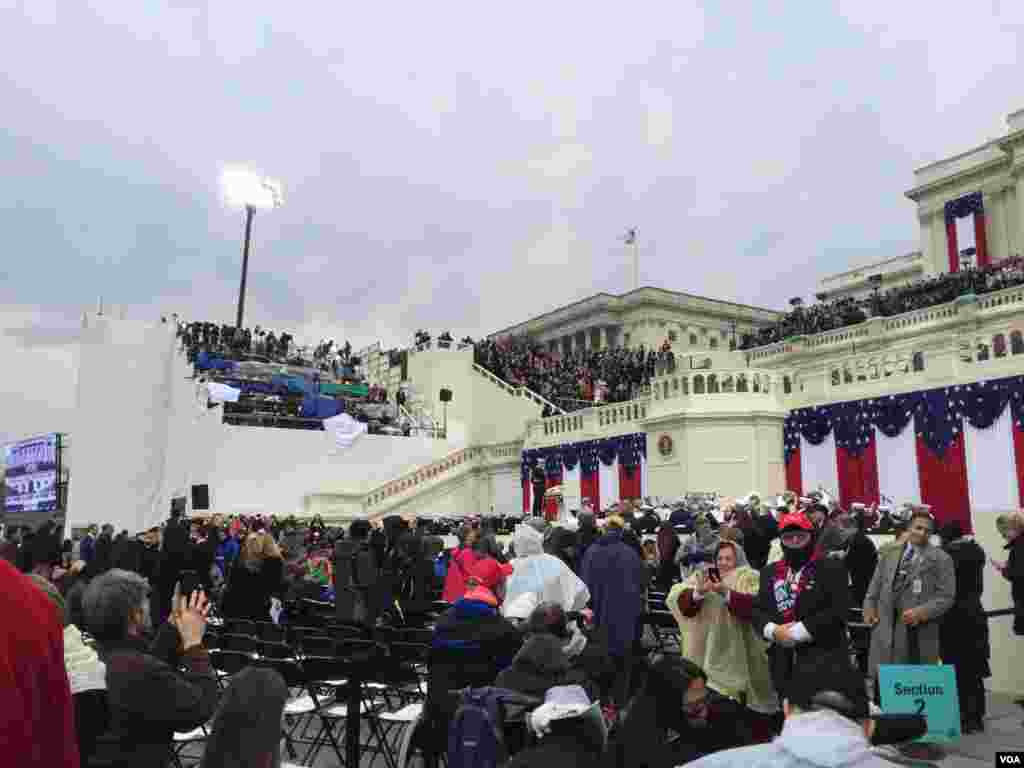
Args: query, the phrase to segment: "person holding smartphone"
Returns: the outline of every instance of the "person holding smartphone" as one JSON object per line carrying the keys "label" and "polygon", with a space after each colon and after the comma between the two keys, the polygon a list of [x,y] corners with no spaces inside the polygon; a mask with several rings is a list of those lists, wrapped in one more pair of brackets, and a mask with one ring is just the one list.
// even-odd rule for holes
{"label": "person holding smartphone", "polygon": [[734,719],[737,725],[735,746],[770,741],[779,707],[778,697],[772,683],[764,642],[757,634],[752,624],[754,602],[760,588],[760,574],[748,564],[742,547],[735,541],[721,541],[714,552],[714,564],[697,571],[670,591],[666,602],[681,629],[682,655],[706,671],[709,690],[709,707],[715,717]]}

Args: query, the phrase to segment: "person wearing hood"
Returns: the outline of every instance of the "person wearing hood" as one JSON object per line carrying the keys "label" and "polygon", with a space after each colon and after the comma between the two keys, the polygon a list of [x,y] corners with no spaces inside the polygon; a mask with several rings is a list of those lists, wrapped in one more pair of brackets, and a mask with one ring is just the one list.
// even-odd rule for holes
{"label": "person wearing hood", "polygon": [[708,755],[688,764],[694,768],[728,768],[739,765],[749,768],[876,768],[891,767],[892,763],[872,751],[872,738],[875,729],[862,679],[845,658],[826,655],[802,662],[785,696],[783,707],[786,719],[780,736],[770,743],[727,750]]}
{"label": "person wearing hood", "polygon": [[462,526],[459,532],[460,545],[451,551],[441,599],[450,604],[454,603],[465,594],[468,576],[478,559],[483,559],[476,551],[476,546],[479,535],[479,530],[468,524]]}
{"label": "person wearing hood", "polygon": [[577,532],[576,547],[576,571],[579,572],[582,567],[582,563],[589,548],[598,537],[599,533],[597,529],[595,516],[593,512],[585,509],[578,515],[579,527]]}
{"label": "person wearing hood", "polygon": [[[528,525],[519,525],[513,535],[513,545],[517,556],[511,563],[513,570],[505,586],[505,607],[515,604],[524,593],[531,593],[536,596],[536,603],[555,602],[568,612],[583,610],[591,597],[587,586],[562,559],[544,551],[544,536]],[[502,611],[508,616],[508,611]]]}
{"label": "person wearing hood", "polygon": [[667,592],[675,582],[679,575],[679,569],[676,563],[676,555],[680,547],[679,538],[673,526],[668,523],[663,523],[657,531],[657,553],[658,559],[655,580],[658,587]]}
{"label": "person wearing hood", "polygon": [[989,630],[981,600],[984,588],[983,575],[987,556],[978,542],[965,536],[960,524],[954,521],[942,527],[940,533],[944,551],[953,559],[956,583],[956,595],[953,605],[943,618],[940,630],[940,650],[943,663],[955,666],[962,732],[967,733],[984,730],[985,704],[984,679],[991,676]]}
{"label": "person wearing hood", "polygon": [[584,671],[573,667],[570,660],[564,650],[562,641],[550,634],[535,634],[528,637],[514,658],[511,665],[499,673],[495,681],[495,686],[519,692],[530,696],[543,697],[548,690],[556,686],[578,685],[584,688],[592,698],[596,692],[591,686],[590,681]]}
{"label": "person wearing hood", "polygon": [[716,570],[708,569],[697,572],[669,592],[666,603],[679,625],[683,656],[701,667],[707,675],[712,708],[719,717],[732,717],[737,723],[737,740],[734,745],[771,740],[774,718],[779,710],[779,701],[771,680],[765,641],[751,625],[754,601],[759,592],[760,574],[748,565],[742,547],[736,543],[723,541],[716,552]]}
{"label": "person wearing hood", "polygon": [[847,573],[842,563],[834,559],[816,557],[814,526],[804,514],[784,514],[779,522],[783,558],[766,566],[761,572],[758,595],[752,609],[753,625],[757,632],[771,644],[768,650],[773,685],[780,696],[785,697],[797,663],[803,663],[820,655],[834,655],[848,660],[849,650],[846,624],[850,598]]}
{"label": "person wearing hood", "polygon": [[591,702],[587,692],[578,686],[558,686],[547,691],[543,704],[528,715],[527,719],[530,730],[535,734],[537,744],[518,753],[505,764],[505,768],[591,768],[600,760],[607,743],[607,731],[598,705]]}
{"label": "person wearing hood", "polygon": [[623,535],[624,521],[619,515],[608,518],[608,530],[588,551],[583,564],[583,580],[590,593],[596,628],[607,644],[608,652],[616,665],[617,671],[612,700],[617,708],[624,706],[628,698],[633,649],[639,639],[640,619],[642,613],[646,571],[643,563],[635,549],[625,542]]}

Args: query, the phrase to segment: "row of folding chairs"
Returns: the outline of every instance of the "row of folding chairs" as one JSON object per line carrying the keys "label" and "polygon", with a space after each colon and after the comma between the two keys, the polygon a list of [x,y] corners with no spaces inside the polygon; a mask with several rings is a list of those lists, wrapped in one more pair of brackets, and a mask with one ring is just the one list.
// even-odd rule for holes
{"label": "row of folding chairs", "polygon": [[[292,693],[286,706],[283,736],[290,760],[311,766],[324,748],[333,749],[338,759],[344,763],[343,730],[339,730],[349,716],[346,700],[351,688],[347,672],[357,662],[364,678],[360,692],[360,717],[365,720],[367,741],[361,747],[372,755],[370,765],[382,756],[388,768],[398,768],[397,754],[404,731],[418,721],[427,692],[429,645],[395,640],[389,646],[366,640],[336,641],[321,637],[331,643],[322,647],[307,642],[302,654],[277,656],[257,651],[241,651],[219,648],[211,651],[211,660],[223,685],[230,685],[230,677],[250,665],[273,669],[281,675]],[[195,733],[180,736],[183,743],[203,739],[205,734]]]}

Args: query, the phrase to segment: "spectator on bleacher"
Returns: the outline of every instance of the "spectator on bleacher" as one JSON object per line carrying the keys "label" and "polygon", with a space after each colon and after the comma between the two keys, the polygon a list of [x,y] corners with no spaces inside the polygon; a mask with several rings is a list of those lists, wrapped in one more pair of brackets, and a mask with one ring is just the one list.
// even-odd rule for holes
{"label": "spectator on bleacher", "polygon": [[208,606],[204,595],[199,592],[176,599],[171,620],[161,626],[151,644],[146,639],[151,630],[148,584],[136,574],[114,569],[91,581],[84,597],[84,608],[88,629],[96,640],[107,669],[106,679],[111,730],[99,740],[96,747],[96,763],[113,768],[136,768],[143,765],[164,765],[171,757],[172,736],[176,732],[187,732],[208,721],[217,705],[218,687],[203,640]]}
{"label": "spectator on bleacher", "polygon": [[80,768],[71,694],[63,656],[62,625],[50,600],[26,577],[5,560],[0,560],[0,704],[0,740],[5,768]]}
{"label": "spectator on bleacher", "polygon": [[271,599],[279,594],[282,590],[284,565],[281,552],[272,536],[257,522],[255,531],[248,535],[242,545],[238,563],[232,570],[221,608],[225,617],[263,621],[269,621]]}
{"label": "spectator on bleacher", "polygon": [[981,599],[984,589],[985,552],[977,542],[965,536],[960,523],[953,521],[940,529],[943,548],[953,561],[956,584],[954,604],[943,617],[940,632],[940,652],[943,663],[953,665],[956,673],[960,715],[963,734],[983,730],[986,708],[984,679],[991,676],[989,630]]}
{"label": "spectator on bleacher", "polygon": [[473,567],[477,561],[478,557],[475,547],[480,531],[468,524],[464,524],[459,532],[459,546],[450,552],[442,597],[445,602],[454,603],[466,593],[466,584]]}
{"label": "spectator on bleacher", "polygon": [[[616,679],[611,696],[612,706],[618,708],[625,706],[629,692],[634,647],[638,642],[646,573],[643,564],[635,549],[624,541],[624,520],[617,515],[609,518],[606,532],[588,550],[582,566],[582,579],[589,590],[596,628],[616,666]],[[614,719],[615,712],[609,714]]]}
{"label": "spectator on bleacher", "polygon": [[759,590],[752,613],[754,627],[771,645],[768,650],[773,686],[783,697],[797,664],[820,655],[838,655],[848,659],[847,620],[850,592],[846,571],[840,563],[832,559],[814,557],[816,551],[813,524],[801,513],[783,515],[779,522],[783,559],[767,565],[761,572]]}
{"label": "spectator on bleacher", "polygon": [[273,670],[248,667],[235,674],[217,709],[210,734],[206,742],[201,768],[277,768],[281,763],[280,746],[282,738],[281,725],[284,708],[289,696],[288,688],[279,673]]}
{"label": "spectator on bleacher", "polygon": [[669,592],[666,603],[679,625],[683,656],[701,667],[707,673],[710,706],[717,716],[734,719],[747,744],[771,739],[774,715],[778,712],[778,698],[772,683],[764,642],[752,625],[753,607],[760,585],[760,574],[749,566],[741,546],[732,541],[722,541],[717,548],[715,565],[717,573],[708,568],[699,570]]}

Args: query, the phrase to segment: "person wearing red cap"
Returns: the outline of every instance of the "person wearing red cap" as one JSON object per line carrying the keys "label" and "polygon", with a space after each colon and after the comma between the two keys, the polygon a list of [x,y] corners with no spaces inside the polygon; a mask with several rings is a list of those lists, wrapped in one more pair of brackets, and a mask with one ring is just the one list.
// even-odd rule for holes
{"label": "person wearing red cap", "polygon": [[768,650],[773,684],[781,697],[785,697],[796,664],[823,654],[834,654],[848,659],[848,645],[846,623],[850,598],[846,571],[840,560],[816,557],[815,526],[803,513],[787,513],[780,518],[779,527],[784,559],[768,564],[761,572],[759,592],[753,607],[753,626],[771,644]]}

